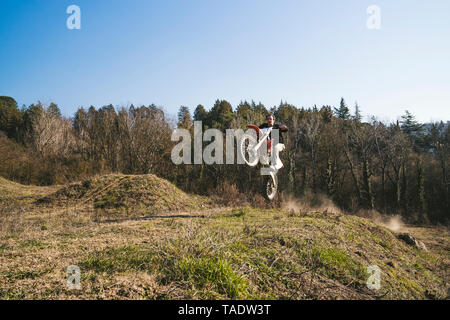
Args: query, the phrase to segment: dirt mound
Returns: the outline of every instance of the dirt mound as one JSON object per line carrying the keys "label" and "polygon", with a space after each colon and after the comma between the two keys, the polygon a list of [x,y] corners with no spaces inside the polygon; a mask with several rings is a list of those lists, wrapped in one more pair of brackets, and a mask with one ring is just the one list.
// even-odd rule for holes
{"label": "dirt mound", "polygon": [[60,186],[55,185],[53,186],[47,186],[25,185],[11,181],[0,176],[0,200],[11,199],[17,199],[32,198],[36,199],[57,190]]}
{"label": "dirt mound", "polygon": [[38,202],[43,203],[59,205],[87,205],[96,208],[121,208],[146,209],[146,211],[156,211],[163,210],[168,211],[191,210],[200,209],[209,205],[209,200],[199,196],[186,194],[171,183],[152,174],[140,175],[131,175],[111,174],[96,177],[80,182],[74,183],[62,188],[54,193],[40,199]]}
{"label": "dirt mound", "polygon": [[20,185],[16,183],[6,179],[2,177],[0,177],[0,196],[4,196],[9,195],[18,189],[19,189]]}

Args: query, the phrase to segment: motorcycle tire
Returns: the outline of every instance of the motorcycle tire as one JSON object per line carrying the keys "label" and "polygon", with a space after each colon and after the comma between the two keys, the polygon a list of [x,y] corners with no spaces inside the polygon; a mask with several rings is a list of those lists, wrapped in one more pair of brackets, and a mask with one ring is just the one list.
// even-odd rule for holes
{"label": "motorcycle tire", "polygon": [[270,201],[274,199],[277,193],[278,189],[278,185],[276,177],[273,175],[268,175],[264,177],[263,189],[263,193],[262,191],[264,198],[265,198]]}
{"label": "motorcycle tire", "polygon": [[253,137],[251,135],[245,134],[240,140],[239,151],[244,162],[251,167],[253,167],[257,165],[259,161],[257,151],[254,151],[253,148],[257,143],[257,140]]}

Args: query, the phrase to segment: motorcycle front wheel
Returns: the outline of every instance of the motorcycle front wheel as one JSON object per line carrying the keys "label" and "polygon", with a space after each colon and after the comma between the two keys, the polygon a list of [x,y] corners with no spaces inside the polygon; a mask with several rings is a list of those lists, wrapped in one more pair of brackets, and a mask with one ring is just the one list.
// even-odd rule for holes
{"label": "motorcycle front wheel", "polygon": [[253,148],[257,145],[257,140],[252,136],[248,134],[245,134],[240,140],[239,151],[241,155],[242,158],[246,164],[252,167],[256,166],[257,165],[259,160],[257,151]]}

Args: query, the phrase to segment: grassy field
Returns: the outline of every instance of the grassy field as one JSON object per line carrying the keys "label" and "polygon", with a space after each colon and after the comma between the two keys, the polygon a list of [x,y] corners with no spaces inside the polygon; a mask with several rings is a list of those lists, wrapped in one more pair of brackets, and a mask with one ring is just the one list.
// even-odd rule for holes
{"label": "grassy field", "polygon": [[[449,299],[449,266],[450,238],[447,228],[404,227],[402,232],[408,232],[426,245],[427,250],[416,248],[399,239],[396,233],[367,219],[339,213],[317,211],[301,212],[287,209],[229,208],[216,207],[209,199],[185,194],[170,183],[151,175],[107,175],[67,186],[40,187],[24,186],[0,178],[0,299]],[[68,289],[66,269],[73,264],[81,269],[81,289]],[[381,270],[380,290],[368,290],[366,283],[369,276],[368,265],[377,265]]]}

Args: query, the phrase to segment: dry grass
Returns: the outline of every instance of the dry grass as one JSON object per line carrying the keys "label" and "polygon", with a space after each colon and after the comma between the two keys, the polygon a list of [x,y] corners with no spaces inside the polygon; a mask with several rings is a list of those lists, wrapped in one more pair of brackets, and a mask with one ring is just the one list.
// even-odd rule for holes
{"label": "dry grass", "polygon": [[[85,197],[36,205],[35,200],[44,196],[55,197],[55,188],[26,187],[15,184],[7,185],[1,187],[10,191],[3,193],[0,209],[0,299],[230,299],[377,299],[448,299],[449,234],[446,228],[405,228],[426,244],[429,252],[421,251],[397,239],[395,233],[369,220],[336,212],[300,211],[286,209],[228,208],[192,208],[182,211],[167,207],[143,216],[140,208],[137,215],[131,205],[126,212],[119,208],[94,208],[95,200],[86,201]],[[366,266],[376,264],[382,269],[381,290],[373,291],[366,288]],[[81,290],[69,290],[66,285],[66,268],[72,264],[81,267]]]}
{"label": "dry grass", "polygon": [[95,209],[99,212],[106,212],[112,215],[117,213],[121,216],[139,216],[153,214],[170,211],[177,211],[196,210],[210,206],[211,202],[208,198],[187,194],[177,188],[171,183],[152,174],[142,175],[132,175],[110,174],[108,175],[98,176],[84,181],[73,183],[53,193],[40,198],[37,203],[45,206],[68,207],[73,207]]}

